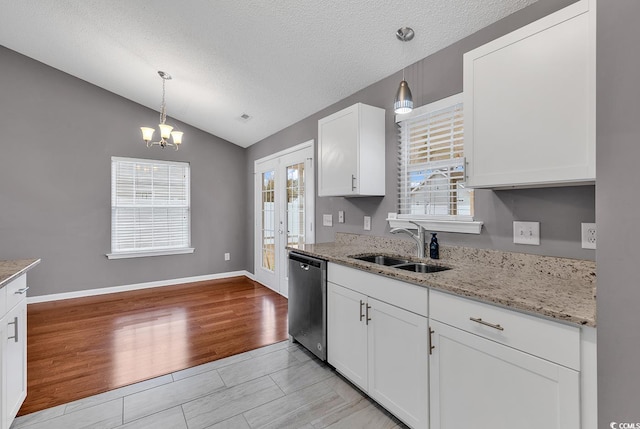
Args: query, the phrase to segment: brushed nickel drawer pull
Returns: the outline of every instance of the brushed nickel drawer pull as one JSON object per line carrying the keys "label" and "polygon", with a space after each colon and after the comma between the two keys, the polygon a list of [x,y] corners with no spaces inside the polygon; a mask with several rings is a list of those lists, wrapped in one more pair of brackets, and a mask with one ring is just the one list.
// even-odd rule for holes
{"label": "brushed nickel drawer pull", "polygon": [[14,294],[25,294],[29,288],[30,287],[24,287],[26,288],[22,288],[15,291]]}
{"label": "brushed nickel drawer pull", "polygon": [[470,320],[477,323],[493,328],[500,331],[504,331],[504,328],[499,324],[494,324],[484,321],[480,318],[478,318],[470,317]]}
{"label": "brushed nickel drawer pull", "polygon": [[360,301],[360,308],[359,317],[360,323],[363,319],[364,317],[363,308],[364,304],[365,306],[365,302],[361,300]]}
{"label": "brushed nickel drawer pull", "polygon": [[14,342],[18,343],[17,342],[19,341],[18,332],[19,334],[18,325],[18,317],[14,317],[14,321],[13,322],[9,322],[8,325],[14,325],[15,331],[15,335],[13,336],[8,337],[8,339],[14,339]]}

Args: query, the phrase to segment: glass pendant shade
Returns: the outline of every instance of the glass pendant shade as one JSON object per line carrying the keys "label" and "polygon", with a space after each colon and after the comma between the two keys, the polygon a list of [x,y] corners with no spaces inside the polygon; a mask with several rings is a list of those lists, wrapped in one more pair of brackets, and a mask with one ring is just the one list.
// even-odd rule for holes
{"label": "glass pendant shade", "polygon": [[152,140],[155,130],[153,128],[145,127],[141,127],[143,141],[148,142]]}
{"label": "glass pendant shade", "polygon": [[178,145],[182,143],[182,140],[183,132],[179,131],[174,131],[170,133],[174,144],[177,145]]}
{"label": "glass pendant shade", "polygon": [[413,108],[412,94],[406,81],[402,80],[396,94],[394,105],[394,110],[396,114],[403,114],[411,112]]}
{"label": "glass pendant shade", "polygon": [[162,139],[167,139],[171,136],[171,132],[173,128],[172,126],[167,125],[163,123],[164,124],[159,124],[160,132],[161,130],[161,135]]}

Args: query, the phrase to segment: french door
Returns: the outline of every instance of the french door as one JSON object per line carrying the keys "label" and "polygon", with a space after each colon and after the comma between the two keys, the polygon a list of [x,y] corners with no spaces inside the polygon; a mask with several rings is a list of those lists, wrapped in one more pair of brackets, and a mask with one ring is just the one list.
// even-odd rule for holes
{"label": "french door", "polygon": [[313,164],[314,148],[312,140],[289,149],[255,161],[254,171],[255,181],[255,211],[254,218],[255,236],[254,245],[255,251],[254,268],[256,280],[286,297],[288,296],[288,261],[286,247],[297,247],[314,242],[315,235],[314,220],[314,201],[315,197]]}

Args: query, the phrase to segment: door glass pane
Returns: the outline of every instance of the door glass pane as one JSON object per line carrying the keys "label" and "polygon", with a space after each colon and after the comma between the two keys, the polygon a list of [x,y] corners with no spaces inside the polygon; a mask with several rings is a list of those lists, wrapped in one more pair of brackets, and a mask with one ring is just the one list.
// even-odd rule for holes
{"label": "door glass pane", "polygon": [[286,170],[287,184],[286,190],[287,202],[287,246],[298,248],[305,244],[305,172],[305,163],[298,163],[298,164],[287,166]]}
{"label": "door glass pane", "polygon": [[262,196],[261,200],[262,208],[262,235],[262,267],[270,271],[275,271],[275,182],[275,171],[262,172]]}

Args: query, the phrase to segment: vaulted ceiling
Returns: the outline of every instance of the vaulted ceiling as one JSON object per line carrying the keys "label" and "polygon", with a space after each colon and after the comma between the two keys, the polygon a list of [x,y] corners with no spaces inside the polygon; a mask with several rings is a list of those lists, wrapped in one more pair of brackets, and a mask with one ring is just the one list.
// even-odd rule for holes
{"label": "vaulted ceiling", "polygon": [[[0,44],[53,67],[155,110],[160,110],[162,83],[157,70],[169,72],[174,79],[167,82],[167,115],[241,146],[246,147],[294,123],[532,3],[537,0],[302,0],[191,0],[179,1],[157,0],[0,0]],[[411,26],[416,32],[416,38],[410,43],[399,42],[394,34],[401,26]],[[251,116],[247,121],[239,118],[244,114]]]}

